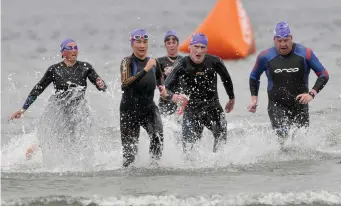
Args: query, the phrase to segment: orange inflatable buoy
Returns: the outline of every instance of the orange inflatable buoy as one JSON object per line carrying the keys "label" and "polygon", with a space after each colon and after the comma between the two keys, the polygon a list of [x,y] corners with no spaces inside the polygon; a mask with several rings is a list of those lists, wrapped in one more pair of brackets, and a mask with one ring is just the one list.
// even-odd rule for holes
{"label": "orange inflatable buoy", "polygon": [[[247,57],[255,52],[255,42],[250,21],[244,9],[240,0],[218,0],[216,5],[201,25],[196,29],[194,33],[200,32],[206,35],[208,39],[208,53],[218,56],[223,59],[238,59]],[[188,48],[191,37],[188,37],[179,47],[180,51],[188,53]]]}

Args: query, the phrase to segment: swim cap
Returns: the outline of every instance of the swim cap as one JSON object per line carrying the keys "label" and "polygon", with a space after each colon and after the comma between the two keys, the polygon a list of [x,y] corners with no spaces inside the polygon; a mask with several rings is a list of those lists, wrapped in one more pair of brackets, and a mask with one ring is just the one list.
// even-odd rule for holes
{"label": "swim cap", "polygon": [[196,33],[194,34],[193,34],[191,39],[190,41],[190,45],[197,44],[202,44],[207,46],[208,44],[208,38],[202,33]]}
{"label": "swim cap", "polygon": [[133,31],[130,34],[130,40],[132,44],[134,40],[138,40],[142,38],[145,39],[147,39],[148,41],[149,37],[147,33],[144,29],[137,29]]}
{"label": "swim cap", "polygon": [[65,39],[61,42],[60,47],[61,54],[63,51],[65,46],[70,43],[72,42],[76,42],[74,40],[67,38],[69,39]]}
{"label": "swim cap", "polygon": [[284,22],[281,22],[277,24],[274,30],[274,37],[284,38],[285,37],[289,37],[287,36],[291,35],[291,31],[289,26],[288,24]]}
{"label": "swim cap", "polygon": [[175,36],[174,37],[178,42],[179,40],[179,39],[175,31],[170,31],[172,30],[166,32],[164,37],[164,41],[166,41],[167,38],[171,36]]}

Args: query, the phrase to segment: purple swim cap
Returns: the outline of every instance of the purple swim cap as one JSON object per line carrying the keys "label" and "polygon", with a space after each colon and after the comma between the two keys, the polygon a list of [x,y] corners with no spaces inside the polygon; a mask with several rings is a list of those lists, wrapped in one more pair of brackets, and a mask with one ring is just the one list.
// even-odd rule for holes
{"label": "purple swim cap", "polygon": [[202,44],[206,46],[208,45],[208,38],[202,33],[196,33],[194,34],[193,34],[191,39],[190,41],[190,45],[197,44]]}
{"label": "purple swim cap", "polygon": [[165,42],[167,38],[171,36],[175,36],[174,37],[178,42],[179,40],[179,39],[175,31],[168,31],[165,33],[164,40]]}
{"label": "purple swim cap", "polygon": [[145,39],[147,39],[148,41],[149,37],[147,33],[144,29],[137,29],[133,31],[132,31],[130,35],[130,39],[131,43],[132,44],[134,40],[138,40],[142,38]]}
{"label": "purple swim cap", "polygon": [[70,43],[72,42],[76,42],[74,40],[67,38],[69,39],[65,39],[61,42],[60,47],[61,54],[63,51],[65,46]]}
{"label": "purple swim cap", "polygon": [[283,38],[287,37],[291,35],[291,31],[289,26],[288,24],[284,22],[281,22],[277,24],[275,29],[274,30],[274,37]]}

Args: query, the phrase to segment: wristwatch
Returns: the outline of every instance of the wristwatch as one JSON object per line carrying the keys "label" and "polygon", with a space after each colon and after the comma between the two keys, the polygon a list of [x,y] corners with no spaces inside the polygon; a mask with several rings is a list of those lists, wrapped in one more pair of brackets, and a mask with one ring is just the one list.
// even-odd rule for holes
{"label": "wristwatch", "polygon": [[311,90],[308,94],[312,96],[314,100],[315,96],[315,95]]}

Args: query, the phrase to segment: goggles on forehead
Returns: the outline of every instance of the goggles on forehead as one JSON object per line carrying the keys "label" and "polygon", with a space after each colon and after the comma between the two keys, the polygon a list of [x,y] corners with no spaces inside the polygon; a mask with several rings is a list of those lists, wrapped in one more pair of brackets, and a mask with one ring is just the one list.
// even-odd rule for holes
{"label": "goggles on forehead", "polygon": [[131,40],[138,40],[143,39],[148,40],[149,38],[150,37],[146,34],[144,35],[137,35],[131,36]]}
{"label": "goggles on forehead", "polygon": [[78,46],[64,46],[62,50],[62,51],[66,50],[70,51],[74,49],[77,50],[78,50]]}
{"label": "goggles on forehead", "polygon": [[284,36],[279,35],[275,35],[274,38],[279,39],[283,39],[288,38],[292,35],[282,35]]}

